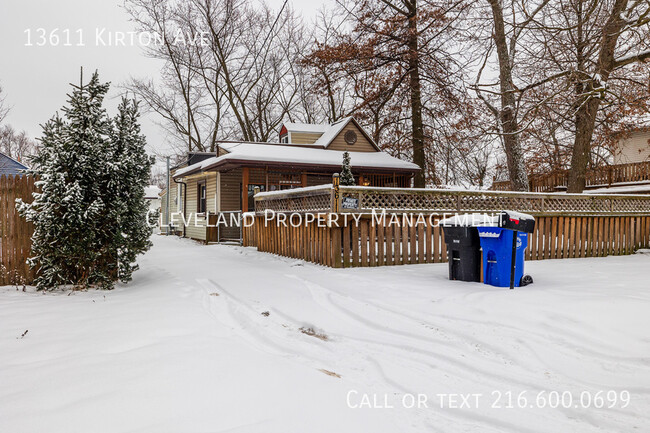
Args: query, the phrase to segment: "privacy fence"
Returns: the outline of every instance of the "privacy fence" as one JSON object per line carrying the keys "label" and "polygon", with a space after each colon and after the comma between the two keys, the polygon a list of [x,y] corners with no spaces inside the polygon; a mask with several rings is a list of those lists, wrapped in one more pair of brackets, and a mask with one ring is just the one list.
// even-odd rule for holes
{"label": "privacy fence", "polygon": [[30,203],[32,199],[32,193],[36,191],[33,178],[25,176],[9,176],[1,175],[0,180],[0,285],[29,284],[33,281],[34,271],[29,269],[26,261],[31,251],[31,237],[33,230],[33,226],[18,215],[15,206],[16,199],[20,198]]}
{"label": "privacy fence", "polygon": [[[517,193],[489,191],[464,191],[355,187],[326,186],[255,194],[255,224],[243,229],[243,244],[264,251],[334,267],[371,266],[443,262],[447,261],[443,230],[438,224],[441,219],[457,213],[492,213],[504,210],[516,210],[536,216],[536,231],[529,235],[528,260],[631,254],[637,249],[650,246],[650,196]],[[311,222],[308,214],[320,216]],[[278,215],[285,223],[278,223]]]}

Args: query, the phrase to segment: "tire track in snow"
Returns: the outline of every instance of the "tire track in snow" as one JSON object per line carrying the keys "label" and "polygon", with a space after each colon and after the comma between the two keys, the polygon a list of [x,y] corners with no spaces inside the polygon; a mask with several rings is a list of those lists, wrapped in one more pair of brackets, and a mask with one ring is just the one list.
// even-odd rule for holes
{"label": "tire track in snow", "polygon": [[[393,314],[416,323],[420,322],[425,325],[445,334],[452,340],[465,340],[469,348],[480,347],[479,352],[485,352],[491,355],[497,355],[503,362],[511,364],[515,362],[525,371],[530,370],[530,357],[521,354],[521,350],[525,347],[529,355],[538,360],[540,369],[548,369],[548,364],[538,352],[536,348],[548,346],[549,336],[536,331],[518,328],[510,324],[501,324],[490,321],[485,323],[447,316],[443,316],[448,323],[433,322],[430,316],[424,317],[420,315],[405,312],[384,304],[366,300],[360,301],[347,294],[342,294],[338,291],[320,286],[320,289],[336,295],[342,300],[350,300],[359,304],[368,305]],[[587,360],[592,360],[586,355],[593,355],[595,359],[604,359],[608,361],[608,365],[600,366],[606,376],[610,372],[621,367],[620,361],[624,361],[630,376],[635,376],[639,368],[646,370],[650,368],[650,364],[644,359],[621,357],[585,348],[584,353],[576,353],[576,349],[582,349],[580,344],[575,345],[570,341],[565,341],[558,337],[550,340],[558,343],[556,349],[563,349],[562,356],[568,359],[574,359],[578,355]],[[471,336],[466,332],[454,332],[449,329],[466,329],[468,322],[475,326],[473,330],[479,334],[485,334],[485,330],[498,329],[498,334],[503,342],[503,347],[510,347],[513,340],[517,343],[516,349],[506,355],[501,355],[499,350]],[[568,376],[569,381],[562,384],[562,390],[567,386],[598,390],[598,389],[611,388],[644,394],[650,393],[647,387],[626,384],[619,386],[613,386],[609,383],[602,383],[582,380],[576,377]],[[315,284],[296,276],[304,285]],[[562,335],[562,329],[556,327],[558,335]],[[526,334],[526,339],[520,339],[521,334]]]}
{"label": "tire track in snow", "polygon": [[[441,367],[435,363],[431,363],[431,359],[445,362],[448,373],[458,377],[477,376],[472,379],[472,383],[482,382],[487,389],[525,389],[530,390],[549,389],[549,384],[540,383],[539,376],[530,374],[529,366],[521,365],[516,373],[509,370],[503,374],[481,368],[469,361],[461,361],[464,356],[461,352],[454,354],[444,354],[404,344],[387,343],[385,337],[374,340],[341,335],[340,339],[375,346],[374,350],[380,352],[390,347],[403,356],[403,362],[408,360],[435,370]],[[298,280],[308,288],[315,302],[338,317],[360,324],[380,334],[390,334],[400,337],[411,338],[430,344],[437,343],[421,335],[395,330],[384,325],[374,322],[342,305],[342,302],[350,301],[365,308],[371,306],[381,311],[391,313],[417,324],[422,322],[431,327],[436,327],[440,330],[455,325],[438,323],[419,317],[415,318],[401,311],[372,302],[359,300],[309,281],[295,275],[287,274],[285,276]],[[601,389],[617,388],[584,381],[574,377],[567,377],[565,381],[550,389],[581,389],[594,393]],[[481,341],[460,332],[448,332],[448,338],[464,344],[472,348],[475,343]],[[576,412],[570,409],[557,409],[567,417],[562,423],[571,423],[576,416]],[[599,421],[601,426],[608,425],[612,427],[603,431],[613,431],[621,424],[611,423],[599,418],[591,427],[595,427]],[[646,394],[648,388],[623,386],[618,388],[641,394]],[[399,383],[385,374],[382,369],[381,374],[387,384],[395,386]],[[559,421],[548,414],[539,414],[542,418]],[[424,355],[424,360],[411,358],[413,354]],[[537,357],[540,361],[540,368],[544,368],[548,365],[542,361],[541,357]],[[574,353],[567,345],[567,357]],[[494,420],[498,425],[500,421],[488,416],[484,420]],[[370,360],[379,365],[379,361],[370,355]],[[519,340],[520,344],[529,345],[526,341]],[[446,343],[448,347],[458,349],[458,347]],[[516,428],[512,431],[523,431],[520,426]],[[634,415],[627,413],[627,417],[634,419]],[[514,336],[520,335],[508,328]],[[530,352],[535,352],[531,344]],[[520,379],[528,376],[528,380]],[[508,340],[505,335],[503,341]],[[541,333],[539,337],[543,341]]]}
{"label": "tire track in snow", "polygon": [[[381,366],[381,363],[375,354],[387,353],[390,358],[400,359],[401,364],[412,363],[424,367],[431,373],[442,368],[434,361],[443,361],[446,365],[445,373],[460,378],[471,384],[482,382],[487,389],[511,389],[524,388],[533,389],[537,383],[516,380],[509,374],[497,374],[492,370],[481,369],[467,361],[462,361],[463,354],[458,352],[455,356],[400,343],[388,343],[384,337],[374,340],[341,335],[340,340],[355,342],[351,347],[358,349],[359,343],[366,345],[366,358],[385,384],[406,394],[418,395],[417,391],[404,386],[397,380],[389,376]],[[349,297],[343,296],[324,287],[288,273],[286,276],[297,279],[309,289],[315,302],[327,310],[340,317],[362,325],[380,335],[390,334],[397,337],[412,338],[433,345],[438,342],[417,334],[396,330],[370,320],[332,301],[332,295],[363,304],[369,304]],[[434,416],[442,417],[453,422],[466,422],[470,419],[482,425],[484,432],[486,427],[500,431],[525,432],[537,432],[537,430],[524,428],[520,425],[477,412],[457,414],[437,407]],[[449,349],[459,349],[455,346],[444,342]],[[412,358],[414,354],[423,356],[424,360]],[[430,413],[425,417],[432,417]]]}
{"label": "tire track in snow", "polygon": [[[333,300],[332,295],[344,300],[348,300],[363,306],[371,305],[383,312],[396,314],[418,326],[423,325],[421,320],[387,310],[366,301],[360,301],[350,297],[341,295],[324,287],[295,276],[287,275],[301,281],[310,291],[316,302],[324,308],[345,319],[364,326],[368,329],[380,335],[385,335],[389,334],[398,337],[409,338],[425,343],[429,346],[438,345],[443,345],[443,350],[456,350],[455,356],[423,349],[419,346],[387,343],[383,338],[375,340],[344,336],[346,338],[371,344],[384,345],[410,353],[418,353],[434,359],[446,361],[450,366],[464,366],[467,371],[476,371],[476,366],[467,363],[459,362],[458,358],[465,355],[459,344],[468,348],[470,353],[479,352],[493,356],[493,352],[477,350],[477,346],[484,347],[481,341],[477,339],[467,338],[461,333],[449,333],[444,329],[444,325],[425,323],[436,328],[437,338],[433,339],[429,336],[394,329],[366,318]],[[492,374],[490,370],[484,370],[485,374],[501,381],[508,380],[509,376]],[[500,368],[507,360],[497,357],[492,362],[497,362]],[[530,387],[530,383],[519,382],[518,385]]]}
{"label": "tire track in snow", "polygon": [[[266,348],[265,352],[286,357],[304,358],[314,362],[318,359],[306,356],[303,351],[295,348],[296,343],[302,343],[290,333],[291,328],[285,328],[270,317],[266,318],[253,308],[235,296],[221,285],[210,279],[196,279],[205,292],[204,307],[213,317],[236,332],[238,336],[245,338],[250,345],[257,348],[261,345]],[[275,331],[273,327],[269,326],[269,322],[275,323],[277,328],[284,329],[288,332],[282,333]],[[220,297],[212,297],[208,294],[216,289]],[[218,308],[218,303],[223,300],[226,305],[222,308]]]}

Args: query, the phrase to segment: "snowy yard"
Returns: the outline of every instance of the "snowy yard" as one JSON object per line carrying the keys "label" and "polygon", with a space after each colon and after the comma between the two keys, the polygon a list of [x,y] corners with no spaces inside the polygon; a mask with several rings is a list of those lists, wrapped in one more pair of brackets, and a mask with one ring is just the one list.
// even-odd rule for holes
{"label": "snowy yard", "polygon": [[154,248],[142,258],[133,283],[108,292],[60,293],[24,293],[12,287],[0,288],[0,432],[156,432],[281,432],[650,432],[650,254],[594,259],[552,260],[527,263],[527,272],[535,277],[534,285],[511,291],[478,284],[447,281],[447,264],[357,269],[329,269],[234,246],[200,246],[190,241],[156,236]]}

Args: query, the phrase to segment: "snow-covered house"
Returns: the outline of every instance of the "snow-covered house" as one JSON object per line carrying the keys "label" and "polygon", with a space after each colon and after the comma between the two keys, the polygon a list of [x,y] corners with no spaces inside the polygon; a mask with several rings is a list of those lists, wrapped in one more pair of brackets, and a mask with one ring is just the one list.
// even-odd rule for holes
{"label": "snow-covered house", "polygon": [[256,187],[264,192],[332,183],[332,174],[341,171],[343,152],[349,152],[353,174],[359,185],[411,187],[413,175],[420,170],[419,166],[392,156],[380,150],[369,134],[351,116],[331,124],[316,125],[287,122],[280,127],[279,140],[275,143],[237,142],[219,142],[217,153],[192,153],[188,155],[187,161],[173,169],[170,199],[171,212],[182,213],[186,219],[191,221],[184,231],[185,235],[195,239],[208,240],[209,236],[205,224],[207,214],[228,211],[247,211],[253,209],[253,195]]}
{"label": "snow-covered house", "polygon": [[16,160],[0,152],[0,176],[5,175],[13,175],[22,176],[22,170],[26,170],[28,167]]}
{"label": "snow-covered house", "polygon": [[161,195],[161,190],[158,186],[154,185],[150,185],[145,188],[145,198],[149,204],[149,209],[153,211],[160,210],[161,206],[161,200],[160,193]]}

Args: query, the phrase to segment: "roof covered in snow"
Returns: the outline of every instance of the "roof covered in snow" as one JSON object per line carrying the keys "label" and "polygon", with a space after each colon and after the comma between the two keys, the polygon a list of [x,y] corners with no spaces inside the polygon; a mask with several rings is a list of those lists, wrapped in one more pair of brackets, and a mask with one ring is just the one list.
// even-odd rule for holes
{"label": "roof covered in snow", "polygon": [[326,123],[318,124],[313,124],[290,122],[286,122],[282,125],[287,129],[288,132],[294,132],[317,133],[323,133],[327,131],[332,125]]}
{"label": "roof covered in snow", "polygon": [[[186,175],[208,170],[222,171],[218,168],[228,169],[243,165],[250,166],[291,166],[297,168],[341,168],[344,152],[324,149],[298,147],[289,145],[267,144],[243,142],[236,143],[228,142],[219,143],[219,147],[229,152],[219,157],[213,157],[179,170],[174,174],[174,178],[182,177]],[[418,165],[392,156],[384,152],[350,152],[352,170],[366,169],[412,173],[421,169]]]}
{"label": "roof covered in snow", "polygon": [[145,188],[145,199],[156,199],[160,198],[161,189],[158,186],[154,185],[150,185],[146,187]]}
{"label": "roof covered in snow", "polygon": [[22,170],[28,169],[28,167],[16,160],[0,152],[0,175],[22,175]]}
{"label": "roof covered in snow", "polygon": [[337,121],[331,124],[308,124],[287,122],[282,125],[291,133],[303,132],[312,133],[321,133],[320,137],[313,143],[302,143],[298,144],[292,143],[287,143],[287,145],[291,145],[305,147],[316,147],[325,148],[329,146],[332,142],[348,124],[353,123],[376,150],[380,150],[372,138],[358,122],[352,116],[348,116]]}

